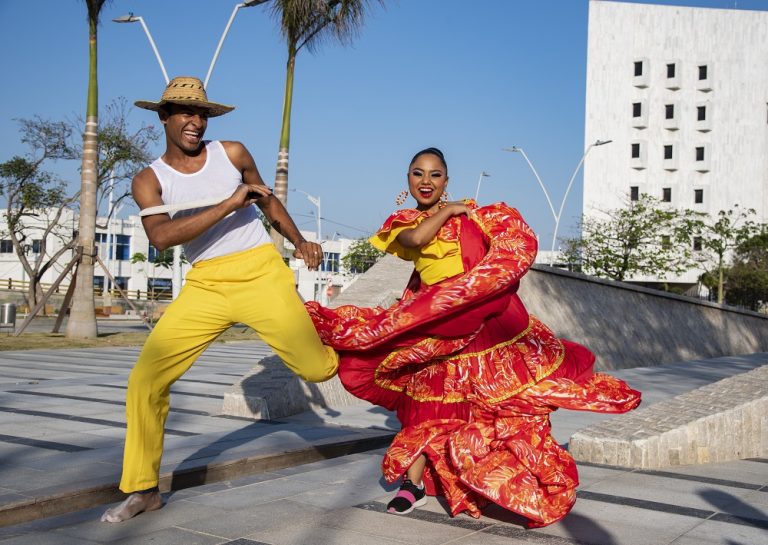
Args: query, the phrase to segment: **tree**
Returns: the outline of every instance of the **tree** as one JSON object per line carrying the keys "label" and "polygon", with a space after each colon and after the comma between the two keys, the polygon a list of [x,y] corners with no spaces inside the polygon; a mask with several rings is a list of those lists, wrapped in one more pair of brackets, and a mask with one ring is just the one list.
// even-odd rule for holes
{"label": "tree", "polygon": [[755,209],[742,209],[736,204],[733,209],[719,212],[716,218],[708,218],[700,221],[697,227],[698,234],[702,249],[698,254],[698,260],[700,264],[706,271],[717,293],[717,302],[722,304],[724,300],[724,282],[727,265],[725,261],[727,254],[743,243],[756,233],[757,227],[755,223],[748,218],[755,214]]}
{"label": "tree", "polygon": [[77,269],[76,287],[73,296],[73,302],[66,330],[66,338],[95,338],[97,333],[93,287],[96,219],[97,209],[96,194],[97,190],[98,148],[97,132],[98,128],[98,91],[97,52],[98,36],[97,31],[100,13],[107,0],[85,0],[89,29],[89,76],[81,171],[80,214],[77,246],[82,248],[82,257]]}
{"label": "tree", "polygon": [[730,305],[745,307],[755,311],[763,311],[768,305],[768,224],[763,224],[758,233],[742,242],[735,250],[734,263],[725,273],[725,301]]}
{"label": "tree", "polygon": [[[154,159],[154,155],[149,148],[160,140],[161,134],[155,126],[144,124],[132,132],[128,125],[128,103],[124,97],[119,97],[108,105],[100,116],[101,121],[97,132],[98,152],[97,195],[97,210],[107,208],[107,223],[115,213],[121,201],[131,197],[130,182],[136,173]],[[110,189],[114,190],[116,194],[111,203],[106,203]],[[72,145],[79,157],[83,150],[74,142]],[[106,228],[108,223],[96,224],[100,228]]]}
{"label": "tree", "polygon": [[363,238],[356,241],[351,245],[347,253],[341,259],[342,264],[346,270],[354,274],[360,274],[365,272],[375,264],[385,253],[375,248],[368,240]]}
{"label": "tree", "polygon": [[[22,141],[30,146],[31,152],[25,157],[16,156],[0,165],[0,191],[6,202],[4,213],[7,233],[0,233],[3,237],[8,236],[22,267],[30,280],[25,297],[28,308],[34,307],[42,296],[39,279],[72,247],[72,230],[65,230],[61,224],[68,206],[78,197],[66,195],[66,182],[56,175],[43,168],[48,161],[68,158],[72,152],[67,142],[71,133],[71,127],[62,122],[46,122],[36,117],[34,120],[20,120]],[[55,249],[50,256],[48,252],[50,239],[58,239],[59,244],[50,244]]]}
{"label": "tree", "polygon": [[[19,120],[21,140],[31,148],[26,157],[16,156],[0,165],[0,193],[5,197],[6,205],[4,213],[9,236],[17,256],[30,281],[25,298],[29,308],[34,307],[43,295],[40,286],[41,278],[69,251],[75,246],[75,228],[67,222],[76,212],[70,209],[80,196],[80,191],[68,194],[66,181],[45,169],[53,161],[81,159],[82,151],[75,135],[82,133],[82,121],[53,121],[36,118]],[[118,186],[133,177],[136,171],[150,160],[149,145],[159,139],[159,132],[151,126],[144,126],[132,133],[128,132],[124,99],[119,99],[107,107],[103,115],[104,121],[98,131],[99,167],[97,182],[99,200],[103,200],[107,183],[110,179]],[[129,193],[125,189],[118,201]]]}
{"label": "tree", "polygon": [[578,262],[585,273],[618,281],[622,281],[631,276],[649,276],[662,277],[668,274],[680,274],[692,267],[692,238],[700,214],[689,210],[678,210],[665,207],[662,202],[644,193],[637,201],[629,201],[625,207],[604,212],[604,218],[584,217],[581,224],[582,235],[581,239],[567,239],[565,245],[565,253],[569,262]]}
{"label": "tree", "polygon": [[[305,48],[311,52],[316,50],[324,40],[332,38],[343,44],[349,43],[357,34],[363,23],[365,13],[372,1],[368,0],[273,0],[271,10],[274,17],[279,21],[281,30],[286,43],[288,52],[281,131],[276,172],[274,193],[287,208],[288,176],[291,112],[296,57],[301,49]],[[275,228],[271,233],[272,240],[282,255],[284,246],[284,238]],[[382,5],[384,0],[375,0]]]}

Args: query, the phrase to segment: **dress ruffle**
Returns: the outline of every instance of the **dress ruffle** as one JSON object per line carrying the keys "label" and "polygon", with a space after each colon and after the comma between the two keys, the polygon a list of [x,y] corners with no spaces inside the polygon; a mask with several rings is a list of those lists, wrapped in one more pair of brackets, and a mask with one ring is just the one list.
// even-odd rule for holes
{"label": "dress ruffle", "polygon": [[517,211],[501,203],[473,210],[471,220],[462,215],[451,219],[461,231],[460,243],[467,272],[429,287],[421,284],[416,274],[400,301],[388,309],[345,306],[330,310],[312,302],[305,304],[323,341],[340,352],[339,378],[351,394],[396,412],[402,427],[383,460],[383,476],[390,482],[399,479],[422,452],[430,460],[423,477],[429,494],[444,495],[453,516],[464,511],[479,518],[482,507],[490,501],[527,518],[531,526],[549,525],[566,515],[574,503],[578,478],[574,460],[550,435],[549,413],[558,408],[618,413],[630,410],[640,403],[640,394],[615,377],[593,373],[594,355],[583,346],[557,338],[549,328],[528,313],[516,293],[519,281],[533,262],[537,249],[536,238]]}

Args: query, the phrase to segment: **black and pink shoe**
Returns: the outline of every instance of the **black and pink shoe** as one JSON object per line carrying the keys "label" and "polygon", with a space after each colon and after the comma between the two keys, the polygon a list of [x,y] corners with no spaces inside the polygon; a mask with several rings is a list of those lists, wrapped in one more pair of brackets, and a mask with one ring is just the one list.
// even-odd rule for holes
{"label": "black and pink shoe", "polygon": [[419,487],[412,483],[412,481],[406,478],[403,482],[397,494],[387,505],[387,511],[392,514],[403,515],[411,512],[417,507],[425,505],[427,501],[426,492],[423,485]]}

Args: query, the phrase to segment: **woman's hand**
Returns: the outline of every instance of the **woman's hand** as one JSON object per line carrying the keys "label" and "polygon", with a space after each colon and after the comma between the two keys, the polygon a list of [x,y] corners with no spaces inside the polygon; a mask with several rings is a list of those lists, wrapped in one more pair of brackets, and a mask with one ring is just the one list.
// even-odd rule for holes
{"label": "woman's hand", "polygon": [[471,210],[464,201],[451,201],[446,203],[443,209],[447,209],[450,216],[455,216],[463,214],[470,216]]}
{"label": "woman's hand", "polygon": [[309,270],[317,270],[324,257],[323,249],[320,244],[304,240],[295,245],[296,247],[293,253],[294,257],[299,259],[303,259]]}

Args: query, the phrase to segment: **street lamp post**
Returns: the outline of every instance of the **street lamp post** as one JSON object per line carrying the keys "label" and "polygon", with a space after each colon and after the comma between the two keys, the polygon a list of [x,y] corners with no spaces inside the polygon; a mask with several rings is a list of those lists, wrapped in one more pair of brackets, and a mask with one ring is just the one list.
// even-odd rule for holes
{"label": "street lamp post", "polygon": [[219,41],[210,64],[204,83],[206,89],[212,72],[223,44],[233,22],[237,13],[242,8],[255,6],[264,3],[269,0],[248,0],[244,2],[239,3],[234,6],[233,10],[226,26]]}
{"label": "street lamp post", "polygon": [[[292,188],[289,190],[299,192],[305,195],[310,202],[317,207],[317,238],[316,242],[320,244],[322,240],[321,235],[321,199],[306,192],[300,189]],[[316,275],[313,292],[313,300],[321,302],[323,305],[322,286],[322,280],[320,274],[320,270],[317,270]],[[323,262],[325,262],[325,251],[324,253]]]}
{"label": "street lamp post", "polygon": [[[264,3],[266,0],[248,0],[244,2],[236,4],[226,26],[215,51],[205,79],[204,86],[206,88],[220,51],[234,19],[240,8],[246,7],[250,7]],[[170,81],[158,50],[146,24],[141,16],[136,16],[132,13],[113,19],[114,22],[121,23],[127,23],[140,22],[154,52],[163,74],[166,84]],[[173,249],[172,276],[172,295],[173,299],[177,298],[179,294],[182,282],[181,265],[181,245],[176,245]]]}
{"label": "street lamp post", "polygon": [[109,182],[107,216],[108,217],[105,248],[106,252],[104,263],[106,267],[102,292],[102,306],[106,309],[111,309],[112,304],[111,299],[110,282],[109,277],[112,264],[113,246],[116,235],[112,228],[113,222],[113,214],[117,211],[113,209],[114,205],[114,172],[110,172]]}
{"label": "street lamp post", "polygon": [[295,191],[304,194],[311,203],[317,207],[317,242],[319,245],[322,239],[321,232],[321,201],[320,197],[313,196],[302,190],[296,188],[292,188],[291,191]]}
{"label": "street lamp post", "polygon": [[484,171],[481,173],[477,183],[475,199],[476,203],[477,202],[481,183],[484,177],[490,177],[490,175]]}
{"label": "street lamp post", "polygon": [[550,265],[554,265],[554,255],[559,225],[566,200],[578,172],[583,164],[588,153],[593,147],[611,143],[613,140],[602,140],[598,139],[587,147],[572,174],[569,181],[558,211],[556,212],[549,194],[544,184],[535,168],[521,147],[515,146],[502,149],[506,151],[520,153],[526,161],[538,182],[544,194],[553,216],[555,223],[551,249]]}
{"label": "street lamp post", "polygon": [[166,84],[169,84],[169,78],[158,50],[146,24],[141,16],[136,16],[132,13],[116,18],[112,20],[117,23],[128,23],[139,22],[142,26],[162,71]]}

